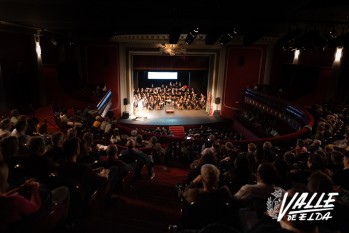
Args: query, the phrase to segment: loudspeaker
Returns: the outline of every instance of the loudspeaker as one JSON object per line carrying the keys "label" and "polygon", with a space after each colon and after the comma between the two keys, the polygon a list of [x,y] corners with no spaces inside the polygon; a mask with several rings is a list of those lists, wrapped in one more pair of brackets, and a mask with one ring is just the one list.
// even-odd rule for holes
{"label": "loudspeaker", "polygon": [[220,104],[220,97],[216,97],[215,100],[215,104]]}
{"label": "loudspeaker", "polygon": [[129,105],[128,98],[124,98],[123,100],[123,104],[126,105],[128,105],[128,103]]}
{"label": "loudspeaker", "polygon": [[129,113],[127,112],[123,112],[122,117],[120,118],[124,119],[128,119],[129,117]]}

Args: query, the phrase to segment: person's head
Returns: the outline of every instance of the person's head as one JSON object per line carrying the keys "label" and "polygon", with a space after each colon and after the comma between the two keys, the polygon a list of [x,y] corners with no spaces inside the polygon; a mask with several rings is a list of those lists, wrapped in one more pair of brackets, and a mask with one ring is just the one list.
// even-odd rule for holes
{"label": "person's head", "polygon": [[0,129],[5,130],[10,130],[11,128],[11,122],[9,118],[4,118],[6,119],[1,120],[0,125]]}
{"label": "person's head", "polygon": [[325,168],[325,162],[323,157],[319,154],[310,154],[307,162],[308,168],[314,171],[317,170],[321,170]]}
{"label": "person's head", "polygon": [[228,150],[234,150],[234,146],[232,142],[226,142],[225,145],[226,150],[230,151]]}
{"label": "person's head", "polygon": [[19,145],[18,140],[16,136],[9,136],[2,138],[0,141],[0,150],[5,160],[9,159],[10,157],[15,156],[18,151],[19,147]]}
{"label": "person's head", "polygon": [[305,144],[303,139],[297,139],[296,143],[296,147],[297,146],[300,148],[304,146]]}
{"label": "person's head", "polygon": [[315,148],[317,148],[321,147],[322,143],[321,140],[317,139],[314,139],[311,145],[312,146]]}
{"label": "person's head", "polygon": [[83,136],[83,140],[85,141],[87,146],[89,147],[92,146],[93,142],[93,138],[94,138],[92,133],[90,132],[85,132]]}
{"label": "person's head", "polygon": [[286,161],[284,159],[278,158],[279,159],[275,159],[272,163],[272,164],[275,168],[277,172],[278,175],[284,177],[286,174],[287,176],[288,170],[288,165]]}
{"label": "person's head", "polygon": [[258,166],[257,173],[257,181],[270,185],[274,184],[275,180],[277,176],[277,172],[273,165],[270,163],[262,163]]}
{"label": "person's head", "polygon": [[157,137],[156,136],[152,136],[150,140],[152,144],[158,143],[157,142]]}
{"label": "person's head", "polygon": [[318,170],[312,173],[308,180],[307,187],[309,191],[309,192],[316,193],[326,193],[333,192],[333,180],[328,175],[323,172]]}
{"label": "person's head", "polygon": [[32,136],[29,140],[28,148],[30,155],[43,155],[45,151],[45,141],[43,137],[41,136]]}
{"label": "person's head", "polygon": [[255,143],[248,143],[247,147],[248,151],[249,152],[254,153],[255,152],[257,148]]}
{"label": "person's head", "polygon": [[27,124],[26,120],[22,119],[19,119],[21,120],[17,120],[19,121],[17,122],[15,127],[16,131],[20,133],[21,132],[25,132],[27,125]]}
{"label": "person's head", "polygon": [[141,134],[139,134],[136,136],[136,140],[137,144],[142,144],[143,142],[143,138]]}
{"label": "person's head", "polygon": [[334,150],[330,152],[331,160],[333,164],[341,164],[343,160],[344,154],[342,152],[335,150]]}
{"label": "person's head", "polygon": [[272,143],[268,141],[267,141],[263,143],[263,148],[264,150],[268,150],[272,149]]}
{"label": "person's head", "polygon": [[8,181],[8,175],[9,171],[7,163],[4,161],[0,161],[0,194],[4,193],[7,190],[8,186],[7,179]]}
{"label": "person's head", "polygon": [[218,184],[220,173],[219,169],[214,165],[212,164],[205,164],[201,166],[200,172],[202,181],[204,185],[209,188],[212,188]]}
{"label": "person's head", "polygon": [[289,166],[293,166],[296,162],[297,161],[296,158],[295,153],[288,151],[284,153],[283,158],[285,161]]}
{"label": "person's head", "polygon": [[126,144],[126,145],[128,148],[129,149],[135,148],[135,141],[133,139],[129,139]]}
{"label": "person's head", "polygon": [[201,153],[201,155],[199,159],[198,164],[199,166],[205,164],[209,163],[210,164],[217,164],[218,162],[217,158],[214,154],[212,150],[209,148],[205,148]]}
{"label": "person's head", "polygon": [[349,151],[345,151],[343,158],[343,164],[345,168],[348,168],[349,166]]}
{"label": "person's head", "polygon": [[137,130],[132,130],[131,132],[131,136],[134,137],[136,137],[138,133]]}
{"label": "person's head", "polygon": [[60,131],[58,131],[54,133],[51,137],[51,141],[52,145],[57,146],[62,146],[64,141],[64,133]]}
{"label": "person's head", "polygon": [[73,128],[69,128],[67,131],[67,138],[72,138],[77,137],[77,135],[78,133],[76,128],[74,126]]}
{"label": "person's head", "polygon": [[19,115],[19,111],[16,109],[12,109],[11,112],[11,116],[14,117],[18,117]]}
{"label": "person's head", "polygon": [[64,141],[63,145],[63,149],[65,154],[68,159],[76,158],[80,153],[80,143],[78,138],[76,137],[72,137],[74,138],[70,138]]}
{"label": "person's head", "polygon": [[118,154],[118,150],[117,146],[113,144],[109,144],[106,149],[106,154],[109,158],[113,158]]}
{"label": "person's head", "polygon": [[246,172],[250,172],[251,168],[250,170],[250,164],[248,159],[246,155],[242,153],[238,154],[234,162],[235,167],[239,170],[242,171]]}

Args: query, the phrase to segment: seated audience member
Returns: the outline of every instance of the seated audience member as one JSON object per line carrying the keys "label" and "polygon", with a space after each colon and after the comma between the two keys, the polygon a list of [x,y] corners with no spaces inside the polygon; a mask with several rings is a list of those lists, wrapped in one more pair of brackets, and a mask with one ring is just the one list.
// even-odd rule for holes
{"label": "seated audience member", "polygon": [[108,191],[107,178],[95,172],[91,168],[84,164],[77,163],[77,158],[80,153],[80,146],[79,139],[75,137],[65,140],[63,146],[64,151],[66,155],[67,160],[59,166],[58,171],[58,175],[62,178],[63,184],[69,187],[72,199],[73,210],[75,214],[79,212],[80,214],[88,208],[88,204],[93,194],[97,191],[100,197],[104,197]]}
{"label": "seated audience member", "polygon": [[272,163],[275,168],[277,172],[277,177],[275,183],[276,186],[280,187],[285,190],[291,189],[293,185],[292,179],[290,177],[289,173],[288,166],[287,162],[283,159],[279,158],[276,158]]}
{"label": "seated audience member", "polygon": [[272,195],[270,194],[274,192],[276,188],[274,184],[275,184],[275,180],[277,176],[277,172],[273,165],[269,163],[263,163],[258,166],[256,177],[258,183],[254,184],[247,184],[241,187],[237,193],[235,193],[235,198],[240,201],[248,201],[254,199],[263,199],[268,200],[266,199]]}
{"label": "seated audience member", "polygon": [[147,148],[151,148],[152,150],[152,152],[151,153],[155,161],[163,161],[166,153],[165,149],[164,149],[158,141],[156,136],[152,136],[149,142],[144,146]]}
{"label": "seated audience member", "polygon": [[[288,220],[288,214],[286,213],[280,221],[276,221],[276,220],[267,215],[263,215],[261,219],[252,226],[253,227],[244,232],[251,233],[290,233],[319,233],[316,225],[316,221],[306,221],[297,219],[292,221]],[[303,193],[309,191],[303,186],[298,187],[298,186],[288,190],[287,191],[288,194],[286,202],[290,202],[295,193]],[[309,200],[310,196],[308,194],[306,202]]]}
{"label": "seated audience member", "polygon": [[276,157],[276,155],[273,149],[273,146],[271,142],[267,141],[263,143],[263,150],[264,156],[263,160],[266,162],[272,162]]}
{"label": "seated audience member", "polygon": [[67,131],[67,139],[73,138],[78,136],[78,131],[76,127],[71,127],[73,128],[69,128]]}
{"label": "seated audience member", "polygon": [[[40,191],[40,184],[34,180],[27,181],[22,185],[9,191],[8,176],[9,171],[6,162],[0,162],[0,228],[1,231],[12,230],[16,229],[23,231],[27,229],[21,225],[19,221],[38,213],[45,214],[50,214],[45,212],[54,204],[65,205],[65,207],[58,217],[59,217],[58,221],[63,221],[67,220],[70,201],[70,196],[68,188],[64,186],[60,186],[51,191],[48,200],[42,203],[42,194]],[[6,229],[1,228],[7,226],[11,228]],[[10,226],[14,227],[14,229]]]}
{"label": "seated audience member", "polygon": [[56,131],[51,137],[51,145],[48,147],[46,153],[45,151],[45,156],[49,157],[50,158],[55,162],[58,164],[60,164],[64,162],[65,160],[65,155],[63,149],[63,144],[65,136],[63,132],[59,131]]}
{"label": "seated audience member", "polygon": [[333,177],[334,185],[338,186],[343,189],[349,192],[349,151],[347,151],[344,153],[343,160],[343,169],[338,171],[333,174]]}
{"label": "seated audience member", "polygon": [[12,127],[16,127],[14,126],[16,125],[18,120],[19,120],[20,116],[19,111],[16,109],[12,109],[11,112],[11,117],[10,119]]}
{"label": "seated audience member", "polygon": [[224,184],[226,184],[229,188],[232,193],[236,193],[243,185],[248,184],[254,184],[256,179],[256,177],[252,170],[247,157],[245,154],[239,154],[234,161],[232,167],[224,173],[222,177],[223,179]]}
{"label": "seated audience member", "polygon": [[206,148],[201,152],[200,157],[200,158],[192,162],[190,166],[190,169],[185,179],[184,183],[187,184],[191,182],[200,174],[201,168],[204,164],[212,164],[216,166],[218,166],[218,160],[216,156],[215,156],[210,148]]}
{"label": "seated audience member", "polygon": [[11,135],[12,136],[16,136],[18,138],[19,142],[19,146],[21,146],[28,143],[30,138],[30,136],[25,134],[26,130],[27,123],[25,119],[21,119],[19,120],[18,120],[16,125],[14,129],[12,130]]}
{"label": "seated audience member", "polygon": [[[3,156],[4,160],[8,163],[10,162],[8,161],[12,161],[17,160],[13,157],[16,157],[18,152],[19,147],[18,143],[18,139],[14,136],[9,136],[2,138],[0,141],[0,151]],[[8,164],[8,165],[12,166],[9,164]]]}
{"label": "seated audience member", "polygon": [[344,168],[343,161],[344,153],[343,153],[339,151],[334,150],[329,153],[330,157],[330,160],[328,164],[328,168],[334,173],[343,169]]}
{"label": "seated audience member", "polygon": [[[349,210],[348,199],[348,193],[341,190],[338,196],[334,196],[335,202],[333,202],[334,206],[332,213],[332,218],[325,221],[317,221],[319,227],[332,230],[332,231],[343,232],[349,232],[349,225],[347,224],[347,220],[346,215]],[[311,194],[316,193],[319,195],[324,193],[327,194],[337,192],[334,188],[334,183],[330,176],[321,171],[315,171],[310,175],[307,185],[308,190]],[[317,201],[318,196],[316,196],[314,202]]]}
{"label": "seated audience member", "polygon": [[56,163],[50,158],[44,155],[46,147],[45,146],[45,139],[41,136],[32,136],[29,141],[28,147],[29,151],[29,157],[25,161],[25,165],[26,175],[30,177],[34,178],[41,183],[48,184],[51,174],[56,173],[58,167]]}
{"label": "seated audience member", "polygon": [[136,138],[135,139],[136,147],[140,148],[145,147],[145,144],[143,140],[143,136],[141,134],[137,134]]}
{"label": "seated audience member", "polygon": [[95,120],[92,126],[95,130],[99,130],[101,126],[102,122],[102,117],[101,116],[97,116],[96,115]]}
{"label": "seated audience member", "polygon": [[11,131],[10,131],[12,127],[11,124],[11,122],[9,118],[4,118],[6,119],[1,120],[0,125],[0,139],[10,135],[11,133]]}
{"label": "seated audience member", "polygon": [[32,117],[27,120],[27,124],[25,134],[31,136],[38,135],[38,129],[39,119],[36,117]]}
{"label": "seated audience member", "polygon": [[295,153],[296,157],[308,152],[308,150],[305,145],[305,143],[303,139],[297,139],[296,143],[296,147],[289,152],[291,152]]}
{"label": "seated audience member", "polygon": [[133,139],[129,139],[126,145],[128,148],[120,152],[120,159],[126,163],[135,165],[134,170],[135,168],[135,177],[133,178],[137,179],[141,178],[141,173],[143,166],[147,165],[148,167],[148,178],[153,179],[155,176],[154,167],[154,163],[152,157],[139,150],[138,151],[135,147],[135,142]]}
{"label": "seated audience member", "polygon": [[[220,199],[224,201],[229,203],[233,202],[233,196],[230,192],[227,186],[218,187],[218,184],[220,176],[220,171],[215,165],[211,164],[205,164],[201,166],[200,173],[190,184],[187,188],[182,194],[185,199],[188,203],[195,202],[201,199],[212,198],[212,200],[216,200]],[[198,184],[198,187],[194,186]]]}
{"label": "seated audience member", "polygon": [[111,134],[110,138],[110,142],[113,144],[118,143],[116,142],[121,142],[121,137],[118,129],[116,128],[115,128],[111,130],[110,134]]}
{"label": "seated audience member", "polygon": [[100,128],[99,128],[101,132],[105,132],[106,125],[110,123],[111,123],[111,121],[109,117],[107,116],[103,119],[102,119],[101,123]]}
{"label": "seated audience member", "polygon": [[119,159],[118,154],[118,150],[117,146],[111,144],[109,145],[108,145],[105,151],[107,156],[105,160],[100,160],[99,164],[105,168],[105,169],[109,169],[108,179],[110,183],[110,187],[111,191],[112,192],[116,191],[121,188],[121,183],[122,181],[126,176],[132,168],[129,164],[126,163]]}
{"label": "seated audience member", "polygon": [[93,134],[89,132],[85,132],[81,141],[80,142],[80,154],[77,160],[79,163],[90,164],[98,160],[98,155],[94,148],[93,141],[94,143],[94,136]]}
{"label": "seated audience member", "polygon": [[43,122],[39,127],[38,132],[42,135],[47,135],[48,133],[48,120],[46,119],[44,119]]}
{"label": "seated audience member", "polygon": [[234,220],[237,219],[233,214],[233,210],[235,202],[232,194],[229,190],[227,186],[218,186],[220,174],[219,170],[215,165],[209,164],[204,164],[201,168],[201,172],[185,190],[183,191],[182,196],[184,199],[182,217],[181,215],[180,227],[184,229],[197,229],[205,226],[211,223],[234,224]]}
{"label": "seated audience member", "polygon": [[39,189],[39,183],[34,181],[28,182],[23,185],[23,189],[25,188],[29,193],[29,198],[19,194],[19,192],[8,192],[9,190],[8,177],[9,173],[8,166],[4,161],[0,161],[0,201],[1,205],[0,212],[0,225],[5,224],[11,224],[16,222],[20,220],[24,217],[38,212],[41,207],[41,201]]}
{"label": "seated audience member", "polygon": [[322,142],[318,139],[314,139],[307,149],[310,153],[314,153],[318,151],[322,151],[322,146],[321,148]]}

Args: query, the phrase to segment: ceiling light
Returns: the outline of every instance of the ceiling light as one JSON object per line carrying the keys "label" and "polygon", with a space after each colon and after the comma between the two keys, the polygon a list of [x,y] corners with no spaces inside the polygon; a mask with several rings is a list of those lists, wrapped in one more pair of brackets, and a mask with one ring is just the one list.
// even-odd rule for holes
{"label": "ceiling light", "polygon": [[160,44],[160,51],[162,54],[166,54],[172,56],[178,55],[185,54],[186,51],[187,50],[180,45],[178,44]]}

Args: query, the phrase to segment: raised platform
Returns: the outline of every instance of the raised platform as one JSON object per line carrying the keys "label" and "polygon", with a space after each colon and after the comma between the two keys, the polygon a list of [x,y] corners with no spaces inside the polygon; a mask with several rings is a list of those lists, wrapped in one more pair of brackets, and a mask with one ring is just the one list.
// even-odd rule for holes
{"label": "raised platform", "polygon": [[170,114],[163,110],[151,110],[153,111],[148,111],[141,117],[131,116],[127,119],[121,119],[117,122],[121,124],[140,125],[151,125],[160,126],[183,125],[191,125],[212,124],[218,124],[226,122],[226,120],[217,115],[213,116],[209,116],[209,114],[204,110],[175,110]]}

